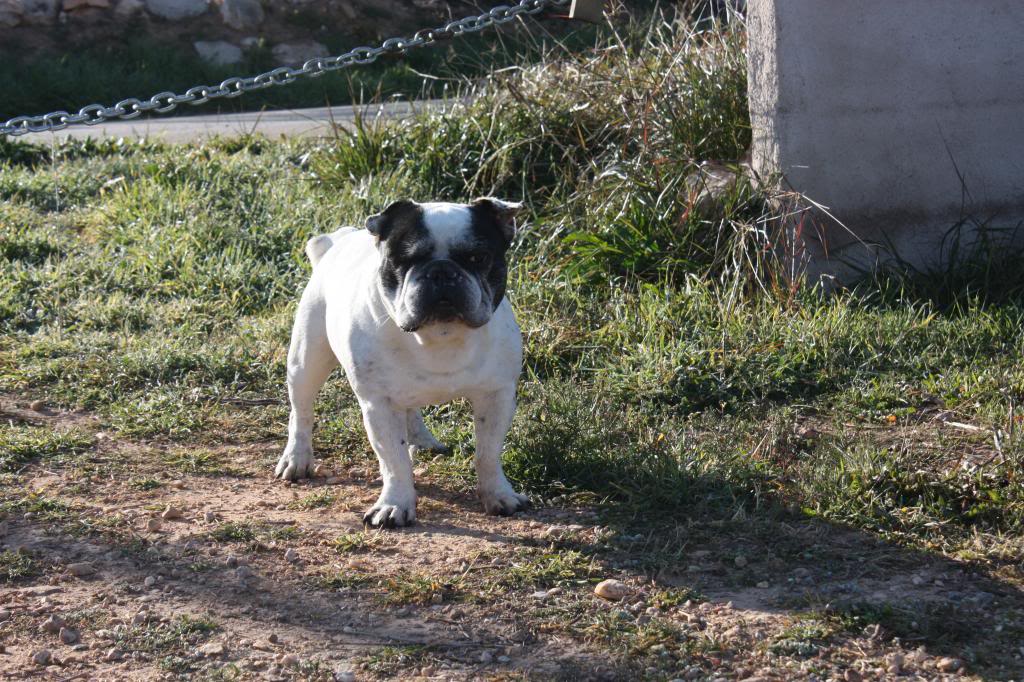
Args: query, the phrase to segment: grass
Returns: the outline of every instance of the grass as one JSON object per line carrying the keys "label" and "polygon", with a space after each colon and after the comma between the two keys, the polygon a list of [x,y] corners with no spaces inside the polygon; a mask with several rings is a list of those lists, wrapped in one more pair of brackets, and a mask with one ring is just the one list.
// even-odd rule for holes
{"label": "grass", "polygon": [[22,552],[6,550],[0,553],[0,582],[11,583],[23,579],[37,575],[39,572],[39,567],[29,554]]}
{"label": "grass", "polygon": [[333,543],[334,548],[341,554],[370,552],[390,547],[392,543],[387,534],[376,531],[355,531],[340,535]]}
{"label": "grass", "polygon": [[[967,269],[942,276],[965,287],[936,286],[936,272],[876,279],[829,295],[785,282],[770,257],[779,227],[766,213],[783,198],[738,180],[714,197],[700,192],[699,174],[708,160],[736,168],[749,143],[742,30],[696,33],[685,22],[652,20],[602,36],[591,48],[524,56],[521,67],[464,85],[467,102],[386,128],[368,120],[330,140],[275,142],[253,137],[173,147],[146,142],[71,142],[52,148],[0,143],[0,393],[44,397],[53,407],[88,409],[115,439],[156,442],[181,472],[219,471],[211,445],[281,442],[288,413],[283,405],[286,348],[294,305],[309,272],[301,249],[307,237],[360,221],[397,197],[463,200],[485,193],[525,200],[527,211],[511,255],[510,296],[525,336],[526,354],[518,411],[506,448],[507,472],[540,500],[599,506],[608,526],[658,535],[661,524],[677,524],[693,535],[753,532],[770,522],[812,517],[829,527],[989,567],[1018,584],[1024,512],[1020,407],[1024,393],[1024,304],[1012,275]],[[322,393],[314,446],[348,463],[363,461],[368,449],[353,396],[339,376]],[[88,438],[5,422],[0,427],[2,474],[97,449]],[[532,552],[503,576],[507,586],[525,589],[590,584],[592,560],[577,548]],[[464,401],[429,410],[426,419],[455,453],[429,467],[439,484],[465,490],[472,486],[470,414]],[[215,542],[259,544],[288,536],[256,524],[231,523],[210,532]],[[647,539],[652,572],[686,562],[688,537]],[[356,533],[337,541],[340,553],[375,551],[376,539]],[[329,507],[331,493],[315,493],[294,503],[301,509]],[[413,589],[395,588],[406,602],[434,592],[413,581]],[[621,626],[609,621],[594,636],[609,637]],[[138,476],[135,486],[153,489],[160,481]],[[354,585],[352,576],[337,576],[335,586]],[[756,584],[753,567],[739,580]]]}
{"label": "grass", "polygon": [[84,452],[93,442],[92,436],[85,432],[74,430],[54,430],[46,428],[12,424],[0,429],[0,472],[14,471],[27,462],[39,458],[57,461]]}

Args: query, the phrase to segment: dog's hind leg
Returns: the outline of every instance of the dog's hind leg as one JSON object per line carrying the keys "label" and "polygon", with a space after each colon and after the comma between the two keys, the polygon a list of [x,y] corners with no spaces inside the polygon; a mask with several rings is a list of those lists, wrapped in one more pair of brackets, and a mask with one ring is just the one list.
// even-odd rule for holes
{"label": "dog's hind leg", "polygon": [[289,421],[288,443],[275,469],[275,476],[289,481],[314,476],[314,458],[311,441],[314,413],[314,401],[320,389],[338,362],[330,347],[327,336],[323,302],[314,298],[307,288],[298,308],[287,361],[287,382],[291,411]]}
{"label": "dog's hind leg", "polygon": [[420,409],[411,409],[406,412],[407,431],[410,457],[418,450],[426,451],[441,454],[447,454],[451,451],[449,447],[438,441],[425,425]]}

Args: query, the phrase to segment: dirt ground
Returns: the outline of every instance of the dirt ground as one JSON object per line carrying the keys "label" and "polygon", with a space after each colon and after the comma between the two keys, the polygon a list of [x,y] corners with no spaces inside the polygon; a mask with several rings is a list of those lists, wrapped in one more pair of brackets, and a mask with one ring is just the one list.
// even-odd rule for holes
{"label": "dirt ground", "polygon": [[[179,446],[127,442],[104,435],[89,415],[32,409],[11,396],[2,405],[3,422],[83,428],[94,435],[93,447],[76,462],[27,465],[1,494],[0,549],[10,562],[26,556],[31,566],[0,586],[0,676],[4,679],[113,680],[175,679],[698,680],[1021,679],[1023,651],[986,651],[998,632],[1023,626],[1024,594],[994,573],[884,543],[859,532],[805,519],[671,522],[610,519],[602,507],[545,505],[513,518],[487,517],[474,497],[418,470],[419,525],[398,532],[363,533],[360,514],[377,498],[378,485],[373,461],[290,486],[271,478],[281,442],[215,448],[216,470],[188,474],[167,465],[168,457],[188,456]],[[627,595],[619,602],[595,596],[595,584],[608,578],[624,582]]]}

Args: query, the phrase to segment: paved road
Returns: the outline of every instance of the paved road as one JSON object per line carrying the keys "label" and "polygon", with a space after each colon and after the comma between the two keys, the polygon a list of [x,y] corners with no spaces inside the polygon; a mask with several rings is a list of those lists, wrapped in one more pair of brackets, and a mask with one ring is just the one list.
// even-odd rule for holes
{"label": "paved road", "polygon": [[174,143],[191,141],[216,135],[235,136],[250,133],[260,133],[270,138],[285,136],[315,137],[329,135],[334,125],[351,126],[359,113],[366,118],[379,116],[386,119],[398,119],[406,117],[419,110],[443,108],[447,104],[439,99],[413,102],[395,102],[384,105],[327,107],[295,110],[273,110],[235,114],[183,115],[182,108],[168,115],[158,115],[125,121],[110,122],[94,126],[74,126],[55,133],[44,133],[28,135],[17,139],[38,143],[49,142],[52,134],[58,141],[70,138],[117,138],[136,139],[142,137]]}

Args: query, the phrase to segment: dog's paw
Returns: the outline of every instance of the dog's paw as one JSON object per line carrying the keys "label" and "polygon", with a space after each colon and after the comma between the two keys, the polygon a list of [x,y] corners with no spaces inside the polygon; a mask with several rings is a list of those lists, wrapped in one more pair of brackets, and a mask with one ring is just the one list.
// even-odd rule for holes
{"label": "dog's paw", "polygon": [[424,430],[424,433],[419,434],[415,437],[410,437],[409,449],[410,457],[418,452],[426,452],[443,455],[447,455],[451,453],[451,448],[437,440],[432,434]]}
{"label": "dog's paw", "polygon": [[509,516],[517,512],[528,510],[532,506],[529,498],[514,491],[507,483],[495,490],[485,489],[478,489],[478,495],[488,515]]}
{"label": "dog's paw", "polygon": [[410,495],[382,494],[376,503],[364,514],[363,519],[364,526],[371,528],[383,528],[387,529],[414,525],[416,520],[416,499],[415,494]]}
{"label": "dog's paw", "polygon": [[285,480],[297,480],[303,478],[310,478],[314,477],[315,462],[312,450],[286,449],[284,453],[279,460],[275,469],[275,477]]}

